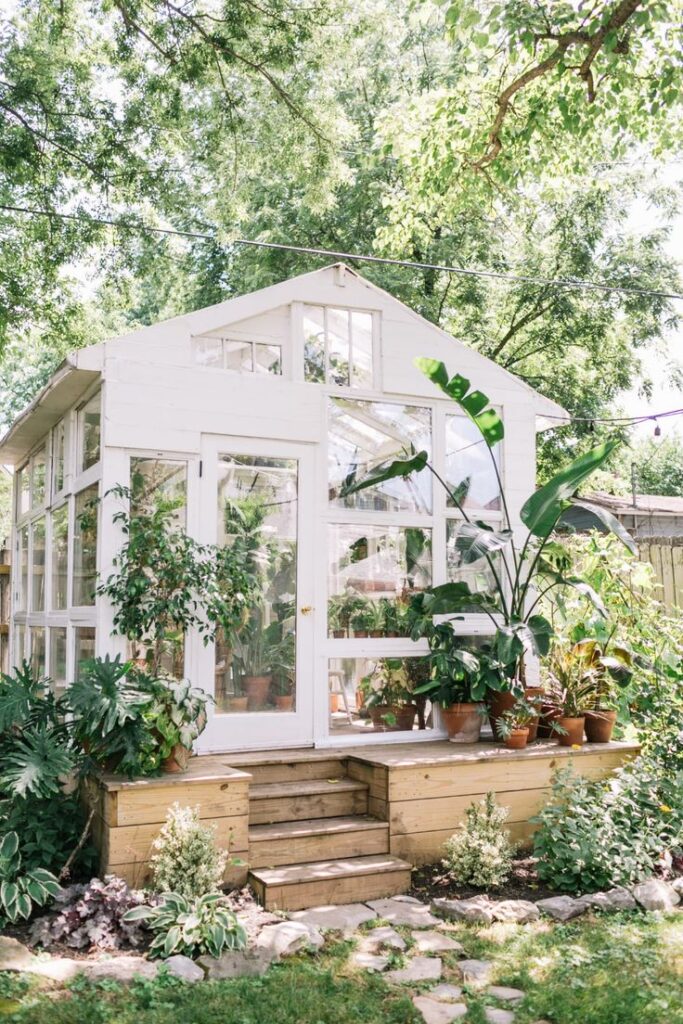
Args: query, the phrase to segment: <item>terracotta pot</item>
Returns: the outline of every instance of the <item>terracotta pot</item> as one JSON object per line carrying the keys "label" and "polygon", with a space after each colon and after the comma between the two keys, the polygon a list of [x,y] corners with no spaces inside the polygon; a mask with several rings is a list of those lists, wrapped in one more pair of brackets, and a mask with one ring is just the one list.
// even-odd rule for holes
{"label": "terracotta pot", "polygon": [[610,742],[617,716],[616,710],[587,711],[585,717],[585,726],[586,738],[588,742],[602,743],[606,743]]}
{"label": "terracotta pot", "polygon": [[[538,734],[539,720],[539,716],[536,716],[529,724],[528,743],[534,742],[537,738]],[[525,687],[525,697],[529,700],[535,698],[542,697],[545,691],[542,687]]]}
{"label": "terracotta pot", "polygon": [[551,727],[551,723],[558,720],[560,716],[560,711],[551,705],[543,703],[541,709],[541,713],[538,724],[537,731],[537,738],[555,738],[558,736]]}
{"label": "terracotta pot", "polygon": [[356,688],[355,695],[355,706],[358,711],[364,707],[364,696],[360,688]]}
{"label": "terracotta pot", "polygon": [[231,696],[228,701],[228,709],[232,712],[245,712],[248,708],[248,700],[247,696]]}
{"label": "terracotta pot", "polygon": [[457,743],[474,743],[479,741],[483,718],[480,712],[484,706],[480,703],[457,703],[441,709],[441,716],[448,733],[449,741]]}
{"label": "terracotta pot", "polygon": [[187,770],[189,760],[192,755],[192,751],[179,743],[173,747],[170,755],[163,761],[162,768],[165,773],[180,773]]}
{"label": "terracotta pot", "polygon": [[346,637],[346,631],[343,629],[335,629],[332,634],[333,638],[340,639]]}
{"label": "terracotta pot", "polygon": [[354,628],[353,633],[354,638],[367,638],[369,634],[367,630],[355,630]]}
{"label": "terracotta pot", "polygon": [[261,708],[266,705],[268,698],[269,691],[272,680],[272,675],[247,676],[243,676],[243,685],[247,698],[247,705],[249,710],[256,710]]}
{"label": "terracotta pot", "polygon": [[397,728],[401,731],[412,731],[416,715],[418,710],[416,704],[408,704],[402,707],[401,707],[397,714]]}
{"label": "terracotta pot", "polygon": [[371,630],[369,634],[371,638],[383,638],[385,635],[383,629],[377,630]]}
{"label": "terracotta pot", "polygon": [[275,704],[277,709],[281,711],[292,711],[294,702],[294,694],[288,694],[284,695],[275,695]]}
{"label": "terracotta pot", "polygon": [[339,695],[335,693],[329,695],[330,707],[330,713],[334,714],[339,711]]}
{"label": "terracotta pot", "polygon": [[510,735],[505,739],[504,744],[507,749],[522,749],[526,747],[531,729],[528,727],[513,729]]}
{"label": "terracotta pot", "polygon": [[563,727],[564,733],[560,733],[558,737],[560,745],[567,747],[583,744],[583,740],[585,721],[585,716],[576,717],[576,718],[560,716],[557,721],[559,726]]}
{"label": "terracotta pot", "polygon": [[[370,718],[373,724],[374,731],[385,732],[397,731],[401,730],[401,716],[403,712],[405,721],[406,710],[404,706],[396,705],[375,705],[369,709]],[[388,715],[393,715],[396,720],[395,724],[391,724],[384,719]],[[415,709],[413,709],[413,717],[414,719]]]}
{"label": "terracotta pot", "polygon": [[488,703],[488,718],[494,739],[497,739],[496,720],[503,715],[504,712],[512,709],[516,701],[516,696],[509,691],[493,691],[490,695]]}

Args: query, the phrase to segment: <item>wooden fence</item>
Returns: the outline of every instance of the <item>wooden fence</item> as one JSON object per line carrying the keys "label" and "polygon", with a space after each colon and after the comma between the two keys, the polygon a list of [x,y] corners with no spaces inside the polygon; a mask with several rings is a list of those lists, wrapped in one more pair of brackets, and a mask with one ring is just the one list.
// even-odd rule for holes
{"label": "wooden fence", "polygon": [[677,606],[683,609],[683,537],[655,537],[638,540],[640,558],[644,561],[651,563],[661,588],[658,597],[670,608]]}

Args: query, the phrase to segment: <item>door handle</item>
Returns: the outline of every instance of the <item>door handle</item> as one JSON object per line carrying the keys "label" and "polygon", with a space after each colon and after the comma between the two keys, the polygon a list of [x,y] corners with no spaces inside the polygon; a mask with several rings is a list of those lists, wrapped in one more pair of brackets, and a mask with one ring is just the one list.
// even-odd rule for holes
{"label": "door handle", "polygon": [[300,608],[300,611],[302,615],[309,615],[314,609],[313,607],[309,605],[305,605]]}

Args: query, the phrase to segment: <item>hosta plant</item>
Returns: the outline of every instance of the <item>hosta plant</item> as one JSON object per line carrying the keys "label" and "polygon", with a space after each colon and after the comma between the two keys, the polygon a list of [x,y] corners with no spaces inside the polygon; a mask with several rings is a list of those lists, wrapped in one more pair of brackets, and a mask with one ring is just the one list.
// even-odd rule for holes
{"label": "hosta plant", "polygon": [[246,943],[246,933],[220,892],[207,894],[193,901],[176,893],[163,893],[157,906],[139,906],[127,912],[123,919],[128,923],[143,922],[155,935],[150,947],[150,955],[165,958],[178,953],[192,957],[203,953],[218,958],[225,949],[243,948]]}
{"label": "hosta plant", "polygon": [[147,898],[142,891],[130,889],[123,879],[113,876],[107,876],[102,880],[94,877],[88,884],[76,884],[63,889],[56,897],[52,912],[36,920],[31,927],[31,943],[48,947],[58,941],[76,949],[116,949],[140,946],[145,939],[141,923],[123,921],[126,912],[144,902]]}
{"label": "hosta plant", "polygon": [[19,848],[19,838],[16,832],[7,832],[0,843],[0,925],[9,922],[13,923],[20,919],[28,919],[36,906],[44,906],[60,892],[59,880],[50,872],[41,868],[36,868],[23,873],[21,854]]}
{"label": "hosta plant", "polygon": [[471,804],[466,810],[466,821],[460,824],[455,832],[446,843],[444,863],[455,882],[483,888],[497,887],[505,883],[510,874],[514,850],[505,827],[508,811],[497,804],[494,792],[489,792],[480,802]]}
{"label": "hosta plant", "polygon": [[175,892],[185,898],[195,898],[217,890],[222,883],[228,858],[227,851],[217,850],[214,829],[202,824],[199,818],[199,808],[182,807],[175,802],[168,812],[166,821],[153,844],[154,853],[151,859],[154,889],[158,892]]}

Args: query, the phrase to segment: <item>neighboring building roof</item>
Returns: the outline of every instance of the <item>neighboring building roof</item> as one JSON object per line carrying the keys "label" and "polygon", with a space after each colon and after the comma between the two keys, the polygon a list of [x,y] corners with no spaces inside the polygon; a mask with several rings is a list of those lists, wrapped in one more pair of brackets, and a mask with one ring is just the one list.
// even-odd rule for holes
{"label": "neighboring building roof", "polygon": [[604,507],[617,516],[621,514],[641,516],[659,515],[664,516],[683,516],[683,497],[637,494],[635,506],[631,496],[616,496],[601,492],[596,492],[585,496],[585,500]]}

